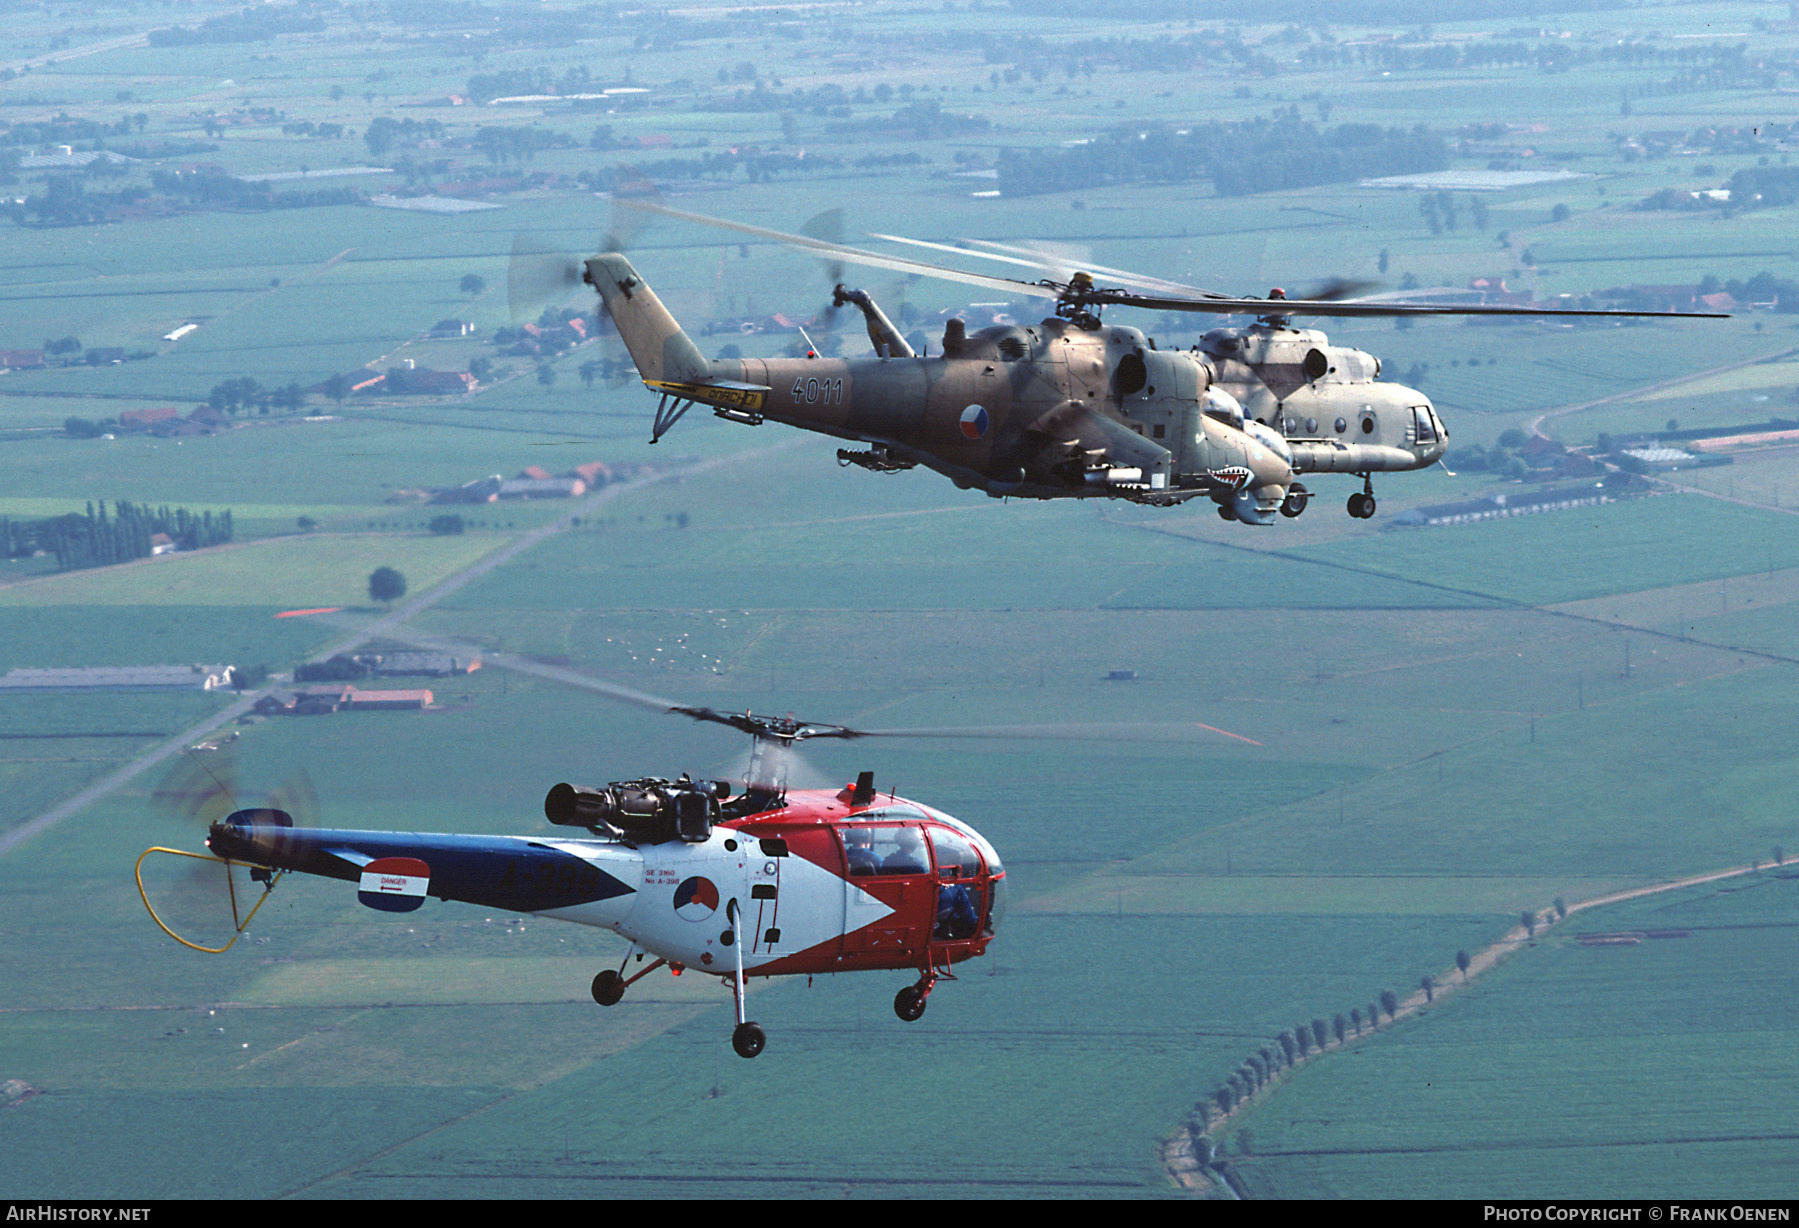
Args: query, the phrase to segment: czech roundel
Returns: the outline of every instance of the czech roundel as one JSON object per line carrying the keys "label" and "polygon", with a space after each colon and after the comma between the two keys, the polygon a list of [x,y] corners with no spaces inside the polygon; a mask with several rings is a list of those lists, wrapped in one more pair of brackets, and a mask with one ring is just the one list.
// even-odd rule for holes
{"label": "czech roundel", "polygon": [[689,921],[702,921],[711,916],[719,906],[719,893],[717,887],[709,880],[703,877],[695,876],[687,879],[678,886],[674,895],[673,906],[678,916]]}
{"label": "czech roundel", "polygon": [[963,410],[960,419],[960,428],[963,435],[970,440],[979,440],[986,434],[990,424],[990,420],[987,410],[980,404],[971,404]]}
{"label": "czech roundel", "polygon": [[414,858],[391,857],[374,860],[363,867],[359,885],[359,901],[370,907],[383,911],[400,912],[415,910],[421,906],[427,893],[430,872],[427,863]]}

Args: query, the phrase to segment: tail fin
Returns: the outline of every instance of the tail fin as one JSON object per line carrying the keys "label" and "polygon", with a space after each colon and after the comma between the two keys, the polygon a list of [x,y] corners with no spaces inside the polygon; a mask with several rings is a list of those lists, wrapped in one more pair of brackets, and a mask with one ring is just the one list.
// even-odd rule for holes
{"label": "tail fin", "polygon": [[644,381],[692,382],[705,380],[719,374],[622,254],[606,253],[587,259],[585,279],[596,288]]}

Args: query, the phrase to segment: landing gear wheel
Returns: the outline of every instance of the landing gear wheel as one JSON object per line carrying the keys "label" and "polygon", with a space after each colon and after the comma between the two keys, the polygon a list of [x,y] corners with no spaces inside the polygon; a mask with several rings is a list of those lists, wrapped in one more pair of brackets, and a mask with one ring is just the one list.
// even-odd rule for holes
{"label": "landing gear wheel", "polygon": [[909,1022],[916,1021],[924,1014],[928,1003],[926,996],[917,986],[907,986],[897,993],[894,1002],[895,1013],[901,1020]]}
{"label": "landing gear wheel", "polygon": [[1309,500],[1309,492],[1302,486],[1295,484],[1289,490],[1282,502],[1280,509],[1282,515],[1288,518],[1297,518],[1305,511]]}
{"label": "landing gear wheel", "polygon": [[599,973],[593,980],[591,990],[594,999],[599,1005],[610,1006],[619,1002],[625,994],[625,983],[619,974],[612,970],[606,970]]}
{"label": "landing gear wheel", "polygon": [[746,1059],[754,1058],[762,1052],[766,1045],[766,1033],[756,1022],[745,1022],[738,1025],[733,1032],[732,1045],[738,1055]]}
{"label": "landing gear wheel", "polygon": [[1237,519],[1234,511],[1229,504],[1223,503],[1217,504],[1217,511],[1220,518],[1227,521],[1231,521]]}
{"label": "landing gear wheel", "polygon": [[1347,511],[1351,517],[1359,519],[1367,519],[1373,517],[1376,506],[1376,501],[1371,495],[1359,492],[1351,495],[1347,502]]}

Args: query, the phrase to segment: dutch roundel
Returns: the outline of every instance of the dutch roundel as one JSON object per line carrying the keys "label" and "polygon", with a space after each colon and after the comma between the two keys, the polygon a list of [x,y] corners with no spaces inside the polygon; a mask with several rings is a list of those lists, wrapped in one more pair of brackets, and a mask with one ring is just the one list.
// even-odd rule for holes
{"label": "dutch roundel", "polygon": [[430,872],[427,864],[420,859],[404,857],[389,857],[371,861],[362,868],[358,896],[360,902],[377,910],[399,912],[415,910],[421,906],[427,893]]}
{"label": "dutch roundel", "polygon": [[959,422],[962,434],[969,440],[979,440],[986,434],[990,424],[990,417],[985,407],[979,404],[971,404],[962,411]]}
{"label": "dutch roundel", "polygon": [[695,876],[685,880],[677,887],[673,899],[673,906],[678,916],[689,921],[703,921],[715,912],[719,903],[719,889],[707,878]]}

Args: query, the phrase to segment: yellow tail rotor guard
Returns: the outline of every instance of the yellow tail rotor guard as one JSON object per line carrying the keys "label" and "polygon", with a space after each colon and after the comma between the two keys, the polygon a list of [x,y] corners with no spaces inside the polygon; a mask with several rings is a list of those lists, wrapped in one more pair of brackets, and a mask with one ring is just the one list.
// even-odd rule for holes
{"label": "yellow tail rotor guard", "polygon": [[[228,860],[183,850],[157,846],[145,850],[136,861],[134,873],[141,899],[155,923],[170,937],[184,946],[197,951],[216,954],[226,952],[242,935],[285,871],[274,871],[265,885],[263,896],[250,907],[247,913],[241,911],[230,867],[235,864]],[[233,916],[234,936],[220,948],[207,947],[184,938],[165,923],[149,900],[142,878],[142,865],[149,856],[156,853],[167,854],[215,863],[224,867]]]}

